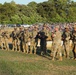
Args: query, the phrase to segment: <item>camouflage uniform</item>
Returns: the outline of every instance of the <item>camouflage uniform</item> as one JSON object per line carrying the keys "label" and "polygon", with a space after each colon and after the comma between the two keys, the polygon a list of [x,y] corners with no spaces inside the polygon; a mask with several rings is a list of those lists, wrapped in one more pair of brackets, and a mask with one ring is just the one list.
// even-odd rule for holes
{"label": "camouflage uniform", "polygon": [[23,51],[23,47],[24,37],[24,32],[21,27],[19,31],[19,36],[20,44],[20,48],[22,52],[24,52],[26,51]]}
{"label": "camouflage uniform", "polygon": [[2,32],[0,28],[0,46],[2,50],[3,48],[2,37]]}
{"label": "camouflage uniform", "polygon": [[43,27],[42,31],[46,33],[44,34],[47,36],[49,36],[49,29],[48,31],[47,26],[43,25]]}
{"label": "camouflage uniform", "polygon": [[13,49],[12,47],[13,52],[15,49],[17,52],[17,28],[14,28],[14,32],[13,30],[10,36],[12,37],[12,41]]}
{"label": "camouflage uniform", "polygon": [[4,41],[4,46],[3,47],[7,50],[9,50],[9,47],[8,42],[9,36],[7,31],[3,32],[2,34]]}
{"label": "camouflage uniform", "polygon": [[53,38],[53,43],[52,44],[53,48],[52,46],[53,50],[53,56],[52,60],[54,60],[56,56],[56,53],[58,53],[60,58],[58,59],[61,61],[62,61],[62,57],[61,44],[61,33],[58,29],[57,32],[56,30],[52,36]]}
{"label": "camouflage uniform", "polygon": [[29,34],[28,29],[24,29],[23,31],[23,28],[20,28],[19,36],[20,44],[20,50],[21,48],[22,52],[27,53],[29,52],[28,47],[28,36],[29,38],[28,34],[29,36],[28,32]]}
{"label": "camouflage uniform", "polygon": [[74,59],[76,60],[76,26],[74,26],[74,29],[72,33],[72,36],[73,48]]}
{"label": "camouflage uniform", "polygon": [[20,41],[19,36],[19,32],[17,32],[16,36],[17,34],[17,40],[16,38],[17,42],[17,49],[19,53],[20,51]]}
{"label": "camouflage uniform", "polygon": [[65,30],[62,35],[64,47],[65,54],[64,55],[68,58],[69,58],[70,48],[70,44],[71,32],[70,32],[68,27],[65,27]]}
{"label": "camouflage uniform", "polygon": [[29,34],[28,29],[25,29],[24,32],[24,36],[23,47],[23,51],[28,54],[29,52],[28,44],[29,38]]}
{"label": "camouflage uniform", "polygon": [[44,23],[42,31],[45,32],[45,35],[48,36],[47,41],[49,40],[53,40],[51,38],[51,33],[47,25],[45,24]]}
{"label": "camouflage uniform", "polygon": [[33,28],[35,29],[31,32],[30,44],[31,42],[30,49],[30,50],[31,55],[33,50],[34,50],[34,54],[36,54],[37,47],[38,41],[38,40],[39,39],[35,38],[37,34],[38,31],[37,28]]}

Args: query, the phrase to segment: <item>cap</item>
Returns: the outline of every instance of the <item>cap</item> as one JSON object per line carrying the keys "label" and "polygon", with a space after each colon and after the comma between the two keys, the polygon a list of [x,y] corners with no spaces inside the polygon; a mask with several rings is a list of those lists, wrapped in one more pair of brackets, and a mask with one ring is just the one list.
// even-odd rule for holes
{"label": "cap", "polygon": [[28,28],[24,28],[25,31],[29,29]]}
{"label": "cap", "polygon": [[15,31],[17,28],[18,27],[14,27]]}
{"label": "cap", "polygon": [[59,28],[59,26],[54,27],[57,28]]}
{"label": "cap", "polygon": [[45,23],[44,22],[43,27],[46,27],[48,25]]}
{"label": "cap", "polygon": [[67,29],[69,29],[69,27],[67,26],[64,27]]}

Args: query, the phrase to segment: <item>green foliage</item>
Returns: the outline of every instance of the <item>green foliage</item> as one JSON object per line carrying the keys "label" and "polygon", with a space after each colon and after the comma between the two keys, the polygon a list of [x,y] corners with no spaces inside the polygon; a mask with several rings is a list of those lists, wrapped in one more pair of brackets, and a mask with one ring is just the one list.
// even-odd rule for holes
{"label": "green foliage", "polygon": [[49,0],[47,1],[42,3],[38,3],[38,4],[35,2],[34,1],[29,3],[28,5],[23,5],[17,4],[13,1],[12,1],[9,3],[5,2],[4,4],[0,4],[0,23],[5,24],[10,24],[8,23],[15,24],[17,23],[22,24],[26,24],[26,23],[30,24],[38,22],[76,22],[76,2],[74,2],[71,0],[63,0],[65,1],[61,0]]}

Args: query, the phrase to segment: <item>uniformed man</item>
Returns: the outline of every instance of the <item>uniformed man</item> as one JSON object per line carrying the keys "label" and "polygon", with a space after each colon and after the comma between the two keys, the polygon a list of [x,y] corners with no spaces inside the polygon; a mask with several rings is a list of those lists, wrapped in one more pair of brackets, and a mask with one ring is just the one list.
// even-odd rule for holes
{"label": "uniformed man", "polygon": [[44,33],[45,31],[45,35],[48,36],[49,34],[49,30],[47,28],[47,24],[44,24],[42,30]]}
{"label": "uniformed man", "polygon": [[53,48],[52,46],[53,50],[53,56],[52,60],[55,60],[56,58],[56,53],[60,54],[59,55],[59,60],[62,61],[62,55],[61,46],[61,42],[62,36],[61,38],[62,35],[60,31],[59,30],[59,26],[57,26],[55,27],[55,31],[52,35],[52,40],[53,38],[52,43]]}
{"label": "uniformed man", "polygon": [[0,48],[3,49],[2,37],[2,30],[0,28]]}
{"label": "uniformed man", "polygon": [[17,51],[17,28],[15,26],[14,31],[13,30],[10,36],[11,38],[12,36],[12,42],[13,48],[12,49],[13,51]]}
{"label": "uniformed man", "polygon": [[20,46],[21,51],[25,53],[24,44],[23,46],[24,42],[24,32],[22,27],[20,27],[19,30],[19,34]]}
{"label": "uniformed man", "polygon": [[72,33],[72,36],[73,48],[74,59],[76,60],[76,25],[74,25],[74,29]]}
{"label": "uniformed man", "polygon": [[38,32],[38,30],[36,26],[34,26],[34,28],[31,33],[30,43],[31,43],[30,47],[30,51],[31,55],[34,49],[34,54],[36,54],[37,46],[38,42],[38,38],[35,38]]}
{"label": "uniformed man", "polygon": [[28,28],[26,29],[25,27],[24,31],[23,36],[22,34],[23,38],[24,38],[22,44],[23,42],[22,47],[23,45],[23,51],[28,54],[29,52],[28,43],[29,37],[29,33]]}
{"label": "uniformed man", "polygon": [[20,31],[18,29],[16,33],[17,37],[16,39],[17,41],[17,51],[20,52],[20,38],[19,40],[20,36],[19,38]]}
{"label": "uniformed man", "polygon": [[71,33],[68,26],[66,26],[64,31],[62,35],[63,42],[64,46],[64,52],[65,50],[64,55],[65,56],[67,57],[65,58],[69,58],[70,48],[70,43]]}
{"label": "uniformed man", "polygon": [[4,49],[9,50],[9,47],[8,42],[9,36],[7,31],[4,31],[2,34],[4,42],[4,44],[3,48],[6,48]]}

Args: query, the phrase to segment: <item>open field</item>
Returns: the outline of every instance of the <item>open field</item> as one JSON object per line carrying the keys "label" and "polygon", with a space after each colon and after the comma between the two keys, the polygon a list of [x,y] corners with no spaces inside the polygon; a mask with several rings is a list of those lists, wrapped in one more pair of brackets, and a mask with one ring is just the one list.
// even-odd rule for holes
{"label": "open field", "polygon": [[50,56],[47,56],[43,57],[39,55],[27,54],[20,52],[14,52],[10,50],[11,51],[1,50],[0,51],[0,75],[76,75],[76,61],[71,59],[65,59],[64,57],[62,62],[60,61],[52,61]]}
{"label": "open field", "polygon": [[[31,54],[30,56],[30,54],[26,54],[21,52],[14,52],[10,50],[11,51],[1,50],[0,51],[0,75],[76,75],[76,61],[72,59],[65,59],[63,56],[63,60],[62,62],[60,61],[54,60],[56,61],[52,61],[49,53],[45,56],[44,57],[39,55],[40,54],[35,55]],[[48,45],[47,48],[48,46],[51,50],[50,46],[51,48],[51,43],[52,42],[48,41]],[[9,30],[7,31],[11,32],[14,30],[10,28],[8,29],[7,29],[4,31]],[[12,39],[8,39],[9,43],[13,42],[12,41]]]}

